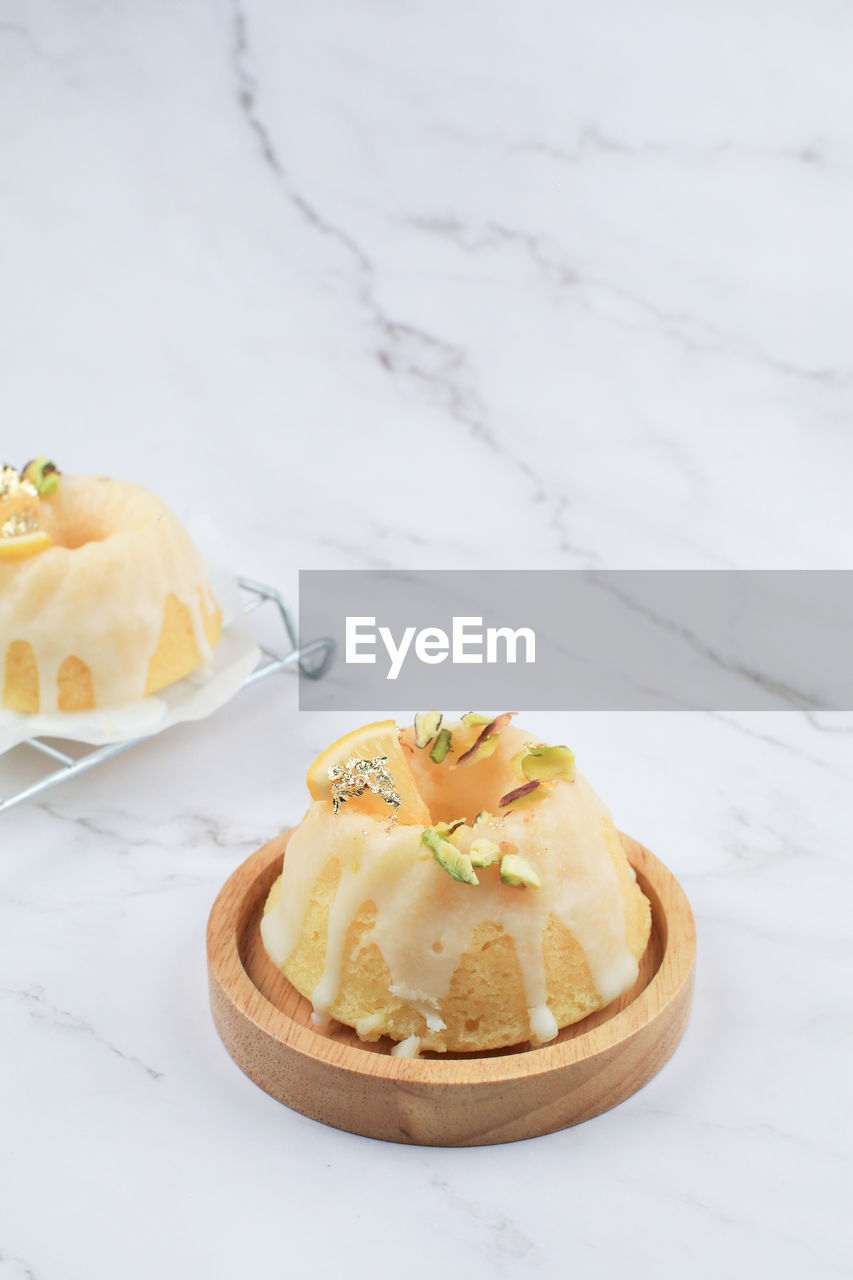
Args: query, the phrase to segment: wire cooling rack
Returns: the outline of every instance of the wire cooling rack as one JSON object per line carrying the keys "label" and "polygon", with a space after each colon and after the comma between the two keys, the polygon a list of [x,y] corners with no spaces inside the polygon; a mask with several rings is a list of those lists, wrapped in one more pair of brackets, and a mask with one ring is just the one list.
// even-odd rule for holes
{"label": "wire cooling rack", "polygon": [[[300,647],[292,619],[280,593],[273,588],[247,578],[239,578],[238,583],[243,594],[241,613],[248,615],[265,606],[272,606],[272,613],[277,613],[282,635],[281,649],[259,643],[260,656],[257,666],[245,679],[240,691],[285,669],[297,666],[303,674],[313,679],[320,679],[329,668],[334,654],[334,640],[321,638]],[[104,763],[115,756],[145,740],[145,735],[130,740],[94,747],[84,747],[83,753],[73,757],[44,738],[30,738],[19,744],[33,750],[46,759],[59,765],[31,784],[0,800],[0,813],[55,786]]]}

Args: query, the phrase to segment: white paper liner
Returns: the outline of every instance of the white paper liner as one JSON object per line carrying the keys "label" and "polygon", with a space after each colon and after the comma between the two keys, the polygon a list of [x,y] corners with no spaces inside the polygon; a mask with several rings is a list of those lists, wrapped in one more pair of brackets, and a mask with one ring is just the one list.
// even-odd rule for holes
{"label": "white paper liner", "polygon": [[246,617],[241,611],[239,589],[235,575],[223,566],[222,550],[211,521],[200,516],[186,525],[208,563],[213,591],[224,618],[221,637],[209,661],[178,682],[155,694],[123,707],[72,713],[23,714],[0,706],[0,755],[30,737],[50,737],[96,745],[121,742],[154,735],[180,722],[201,719],[211,714],[234,696],[257,664],[260,653]]}

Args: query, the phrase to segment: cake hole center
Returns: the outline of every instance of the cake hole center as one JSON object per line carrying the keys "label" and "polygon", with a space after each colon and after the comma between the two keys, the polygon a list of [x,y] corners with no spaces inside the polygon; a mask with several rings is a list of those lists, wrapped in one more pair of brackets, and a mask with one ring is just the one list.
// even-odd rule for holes
{"label": "cake hole center", "polygon": [[72,523],[63,523],[56,531],[55,542],[66,549],[75,550],[89,543],[104,541],[109,533],[97,522],[93,520],[78,520]]}

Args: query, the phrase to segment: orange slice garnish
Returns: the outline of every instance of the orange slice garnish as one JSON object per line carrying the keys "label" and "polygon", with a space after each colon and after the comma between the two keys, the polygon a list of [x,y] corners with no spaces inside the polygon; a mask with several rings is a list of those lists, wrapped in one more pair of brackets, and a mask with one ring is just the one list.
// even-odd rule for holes
{"label": "orange slice garnish", "polygon": [[[428,825],[431,815],[419,793],[399,741],[396,723],[392,719],[369,724],[353,730],[340,738],[319,755],[309,769],[306,781],[313,800],[331,800],[332,786],[328,771],[352,759],[373,760],[380,756],[387,757],[387,767],[401,801],[397,814],[397,821],[404,825]],[[395,809],[369,790],[347,800],[340,811],[389,818]]]}
{"label": "orange slice garnish", "polygon": [[37,529],[26,533],[4,537],[0,537],[0,561],[23,559],[39,553],[54,545],[53,540],[45,531]]}

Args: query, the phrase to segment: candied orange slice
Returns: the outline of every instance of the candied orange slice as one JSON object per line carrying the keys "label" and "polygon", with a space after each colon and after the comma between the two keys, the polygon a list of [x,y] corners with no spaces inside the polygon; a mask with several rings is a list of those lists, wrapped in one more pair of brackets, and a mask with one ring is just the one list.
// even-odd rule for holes
{"label": "candied orange slice", "polygon": [[23,559],[44,551],[53,545],[53,539],[45,531],[38,529],[26,533],[10,536],[0,537],[0,561]]}
{"label": "candied orange slice", "polygon": [[[419,792],[399,741],[396,723],[392,719],[368,724],[351,731],[340,738],[319,755],[309,769],[306,781],[313,800],[331,800],[332,782],[329,776],[330,769],[346,764],[349,759],[373,760],[380,756],[387,757],[387,767],[401,801],[397,814],[397,821],[404,825],[427,825],[430,821],[430,814]],[[379,796],[367,790],[362,795],[349,798],[341,810],[385,818],[391,816],[393,809]]]}

